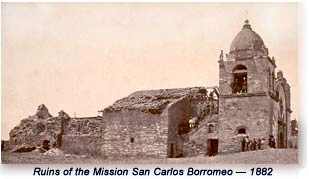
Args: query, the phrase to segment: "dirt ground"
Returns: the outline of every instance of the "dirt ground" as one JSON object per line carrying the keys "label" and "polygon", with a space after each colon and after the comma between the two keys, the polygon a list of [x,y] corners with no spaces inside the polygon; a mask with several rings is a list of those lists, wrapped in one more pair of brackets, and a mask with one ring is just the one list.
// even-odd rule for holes
{"label": "dirt ground", "polygon": [[294,149],[269,149],[267,150],[253,151],[229,154],[225,154],[214,156],[215,157],[200,156],[184,158],[153,159],[139,159],[117,160],[106,159],[95,157],[88,156],[68,155],[69,154],[54,156],[50,156],[39,153],[34,152],[22,153],[17,153],[1,152],[1,159],[2,163],[7,164],[23,163],[26,164],[78,164],[298,164],[298,150]]}

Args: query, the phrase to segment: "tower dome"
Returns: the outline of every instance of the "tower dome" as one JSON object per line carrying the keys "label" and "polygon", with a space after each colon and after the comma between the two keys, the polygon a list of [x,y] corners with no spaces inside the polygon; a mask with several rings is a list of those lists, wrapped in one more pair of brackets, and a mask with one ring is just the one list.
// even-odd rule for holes
{"label": "tower dome", "polygon": [[252,30],[251,25],[250,25],[248,20],[246,20],[244,25],[243,25],[242,29],[236,36],[233,40],[231,45],[230,48],[230,55],[232,55],[235,59],[246,58],[250,57],[258,53],[262,53],[263,55],[268,54],[267,49],[264,44],[263,40],[256,32]]}

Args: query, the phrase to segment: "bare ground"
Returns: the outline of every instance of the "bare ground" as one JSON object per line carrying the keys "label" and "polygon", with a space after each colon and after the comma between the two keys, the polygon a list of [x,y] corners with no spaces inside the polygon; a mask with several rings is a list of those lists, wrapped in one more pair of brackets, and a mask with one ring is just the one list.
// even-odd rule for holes
{"label": "bare ground", "polygon": [[139,159],[117,160],[106,159],[95,157],[88,156],[70,155],[49,156],[34,152],[24,153],[16,153],[2,152],[1,155],[2,163],[11,164],[15,163],[34,164],[39,164],[37,163],[46,164],[87,164],[298,164],[298,149],[268,149],[266,150],[252,151],[239,153],[227,154],[218,155],[213,157],[204,156],[200,156],[184,158],[153,159]]}

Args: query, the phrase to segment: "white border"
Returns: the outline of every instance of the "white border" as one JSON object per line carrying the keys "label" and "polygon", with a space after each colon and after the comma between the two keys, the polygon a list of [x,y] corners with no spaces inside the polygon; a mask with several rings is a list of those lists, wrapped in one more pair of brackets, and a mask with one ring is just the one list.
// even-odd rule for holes
{"label": "white border", "polygon": [[[306,131],[308,123],[306,121],[309,115],[309,111],[307,107],[309,99],[309,75],[308,36],[308,23],[309,1],[291,0],[253,0],[255,1],[241,0],[236,1],[230,0],[222,0],[218,1],[212,0],[141,0],[137,1],[127,0],[94,0],[90,1],[84,0],[39,0],[35,1],[23,0],[1,0],[1,2],[50,2],[54,3],[61,2],[69,3],[78,2],[88,3],[107,2],[118,3],[123,2],[127,3],[131,2],[146,3],[175,3],[173,2],[182,3],[203,3],[207,2],[238,3],[249,3],[253,2],[260,3],[265,3],[269,2],[273,3],[288,2],[299,2],[299,7],[298,26],[299,32],[298,36],[299,48],[299,60],[298,58],[299,66],[300,98],[300,109],[299,113],[300,131],[301,136],[300,139],[300,153],[299,157],[301,166],[288,168],[276,165],[272,165],[277,171],[275,172],[275,176],[268,178],[278,178],[282,179],[287,178],[308,178],[307,153],[307,133]],[[39,165],[25,165],[22,167],[14,165],[2,165],[0,167],[0,178],[7,178],[7,176],[12,176],[15,178],[22,176],[31,177],[33,167]],[[240,168],[247,169],[258,166],[258,165],[216,165],[212,167],[223,168]],[[44,165],[45,167],[70,167],[67,165]],[[251,178],[247,176],[236,176],[231,178]],[[2,43],[2,35],[0,39]],[[131,165],[126,167],[131,168]],[[100,167],[100,164],[96,165]],[[163,166],[167,168],[169,166]],[[211,167],[210,165],[205,167]],[[149,177],[153,179],[153,176]],[[112,178],[118,178],[117,176]],[[133,178],[132,176],[127,178]],[[64,178],[63,176],[59,178]],[[70,178],[75,176],[71,176]]]}

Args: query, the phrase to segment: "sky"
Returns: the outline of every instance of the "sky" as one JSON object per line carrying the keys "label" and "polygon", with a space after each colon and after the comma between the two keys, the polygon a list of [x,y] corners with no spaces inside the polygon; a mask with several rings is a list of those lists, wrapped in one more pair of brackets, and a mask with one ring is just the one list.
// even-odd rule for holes
{"label": "sky", "polygon": [[52,115],[56,116],[59,111],[63,110],[71,116],[98,116],[98,111],[137,90],[190,87],[199,86],[218,86],[218,62],[221,49],[228,53],[232,40],[240,30],[245,20],[249,19],[252,28],[262,37],[270,55],[276,58],[277,70],[281,69],[291,86],[292,118],[298,118],[299,99],[298,68],[298,17],[297,4],[292,3],[244,4],[213,3],[179,4],[128,4],[42,3],[2,3],[2,55],[1,78],[2,94],[1,131],[2,139],[8,139],[8,133],[15,126],[19,124],[22,119],[34,114],[38,105],[45,104]]}

